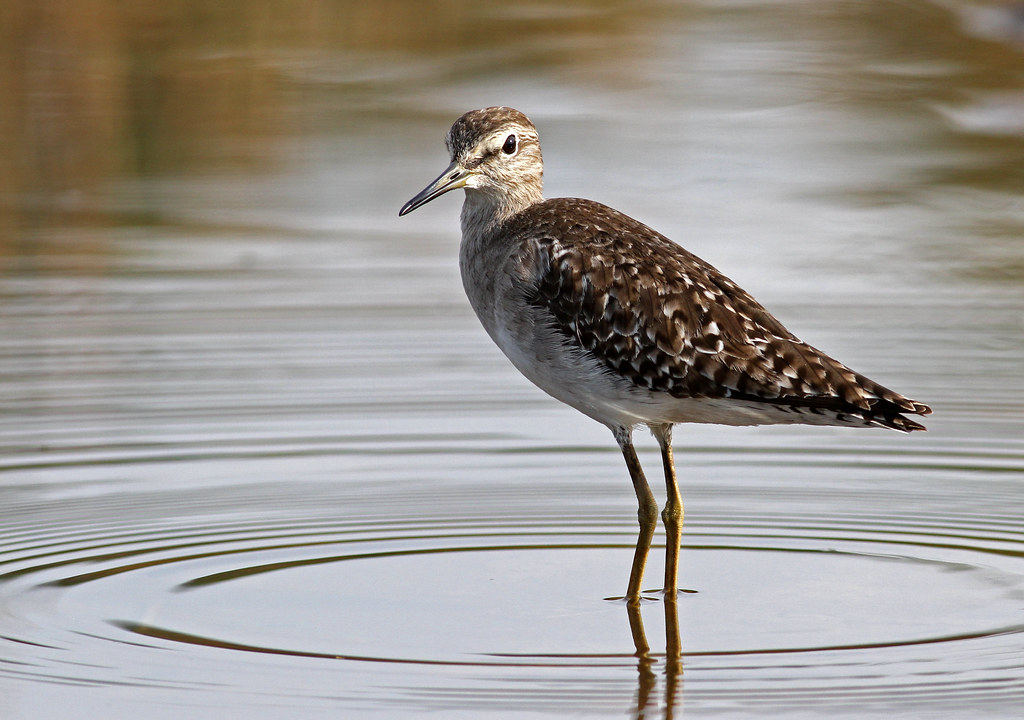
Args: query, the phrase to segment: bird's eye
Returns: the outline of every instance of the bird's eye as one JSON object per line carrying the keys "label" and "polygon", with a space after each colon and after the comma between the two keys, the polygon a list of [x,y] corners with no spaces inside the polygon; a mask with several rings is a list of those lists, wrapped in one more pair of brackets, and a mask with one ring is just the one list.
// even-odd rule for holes
{"label": "bird's eye", "polygon": [[505,140],[501,150],[507,155],[515,153],[517,146],[517,139],[515,134],[510,134]]}

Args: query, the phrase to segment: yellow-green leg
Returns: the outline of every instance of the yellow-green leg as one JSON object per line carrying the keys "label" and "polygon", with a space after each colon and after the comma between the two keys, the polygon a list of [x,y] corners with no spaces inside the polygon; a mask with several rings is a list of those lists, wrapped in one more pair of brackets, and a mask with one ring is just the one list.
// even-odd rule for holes
{"label": "yellow-green leg", "polygon": [[666,484],[666,504],[662,512],[662,517],[666,533],[666,551],[664,592],[665,598],[675,600],[678,593],[678,568],[684,512],[676,476],[671,442],[672,438],[672,425],[667,424],[650,426],[660,446]]}
{"label": "yellow-green leg", "polygon": [[639,605],[642,580],[657,521],[657,503],[645,477],[633,445],[630,428],[617,428],[614,433],[623,455],[632,480],[638,503],[638,518],[640,529],[634,555],[626,597],[627,603]]}

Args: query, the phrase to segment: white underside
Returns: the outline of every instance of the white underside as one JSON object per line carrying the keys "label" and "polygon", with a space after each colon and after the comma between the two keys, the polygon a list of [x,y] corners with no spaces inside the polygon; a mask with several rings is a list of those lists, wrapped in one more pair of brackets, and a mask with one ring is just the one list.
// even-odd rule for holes
{"label": "white underside", "polygon": [[553,331],[543,331],[531,337],[513,336],[508,325],[500,325],[491,336],[521,373],[546,393],[609,427],[630,427],[640,424],[705,423],[739,426],[771,424],[804,424],[830,426],[863,426],[860,422],[845,421],[832,413],[821,414],[782,405],[724,398],[676,398],[664,392],[655,392],[635,385],[626,379],[616,377],[594,357],[580,351],[568,349],[564,341]]}

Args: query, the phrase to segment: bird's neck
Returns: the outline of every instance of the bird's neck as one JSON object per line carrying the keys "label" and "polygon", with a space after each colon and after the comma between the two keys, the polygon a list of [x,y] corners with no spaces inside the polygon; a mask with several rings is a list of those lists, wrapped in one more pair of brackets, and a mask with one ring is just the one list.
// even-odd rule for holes
{"label": "bird's neck", "polygon": [[461,226],[464,237],[479,237],[485,235],[518,213],[543,200],[541,188],[523,185],[514,193],[495,194],[482,190],[467,188],[461,214]]}

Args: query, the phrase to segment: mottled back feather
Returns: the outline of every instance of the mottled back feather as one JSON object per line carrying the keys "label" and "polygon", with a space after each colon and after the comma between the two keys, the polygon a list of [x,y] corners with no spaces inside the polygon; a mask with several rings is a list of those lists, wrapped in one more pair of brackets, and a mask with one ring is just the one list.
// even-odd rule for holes
{"label": "mottled back feather", "polygon": [[900,413],[929,414],[931,409],[883,387],[799,340],[747,293],[713,267],[640,222],[597,202],[561,197],[533,204],[504,222],[496,231],[508,242],[519,243],[531,257],[532,274],[523,281],[522,289],[527,301],[549,313],[550,323],[572,343],[599,360],[610,371],[639,387],[681,398],[727,398],[783,406],[797,412],[828,414],[851,424],[878,425],[904,431],[925,429]]}

